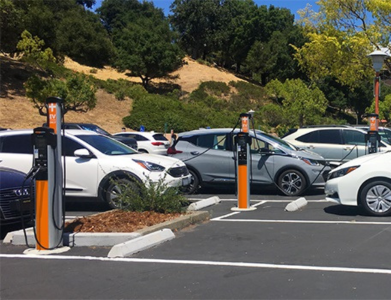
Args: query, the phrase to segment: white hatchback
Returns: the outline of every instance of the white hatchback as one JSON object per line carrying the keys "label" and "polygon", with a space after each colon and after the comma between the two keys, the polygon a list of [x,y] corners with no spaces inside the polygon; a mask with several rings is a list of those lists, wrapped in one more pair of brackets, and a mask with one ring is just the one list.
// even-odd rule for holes
{"label": "white hatchback", "polygon": [[366,155],[352,160],[334,169],[329,173],[325,188],[326,200],[344,205],[361,206],[368,214],[379,216],[391,215],[391,151]]}
{"label": "white hatchback", "polygon": [[[133,149],[111,138],[90,131],[74,130],[66,130],[63,139],[63,153],[66,163],[66,179],[65,192],[67,197],[97,197],[101,200],[106,202],[113,208],[119,207],[118,199],[119,188],[117,182],[132,184],[136,187],[134,182],[140,182],[145,184],[161,182],[168,187],[179,187],[188,185],[190,181],[190,176],[186,165],[180,160],[164,156],[138,153]],[[31,169],[33,160],[31,138],[32,130],[11,130],[0,132],[0,166],[11,168],[27,173]]]}
{"label": "white hatchback", "polygon": [[169,140],[165,137],[163,133],[157,133],[152,131],[150,132],[125,132],[115,133],[114,136],[129,137],[133,138],[137,141],[138,147],[139,152],[156,154],[163,155],[167,155],[167,149],[169,148],[170,144]]}

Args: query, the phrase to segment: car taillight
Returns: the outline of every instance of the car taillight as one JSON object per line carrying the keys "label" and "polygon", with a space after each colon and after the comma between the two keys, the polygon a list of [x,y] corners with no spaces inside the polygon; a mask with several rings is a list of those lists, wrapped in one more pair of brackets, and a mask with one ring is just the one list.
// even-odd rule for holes
{"label": "car taillight", "polygon": [[175,148],[171,147],[170,146],[167,150],[167,154],[178,154],[184,152],[182,151],[176,150]]}
{"label": "car taillight", "polygon": [[152,145],[157,146],[161,146],[165,144],[162,142],[151,142]]}

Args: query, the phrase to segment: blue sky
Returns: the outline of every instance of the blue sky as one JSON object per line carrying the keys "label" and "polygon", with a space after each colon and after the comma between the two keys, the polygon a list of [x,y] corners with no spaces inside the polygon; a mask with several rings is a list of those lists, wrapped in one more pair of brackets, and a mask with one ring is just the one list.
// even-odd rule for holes
{"label": "blue sky", "polygon": [[[268,7],[273,4],[276,7],[288,8],[296,16],[296,20],[298,18],[297,11],[306,7],[307,3],[311,5],[313,10],[317,11],[318,7],[316,4],[317,0],[253,0],[258,6],[265,5]],[[166,15],[170,13],[169,8],[170,4],[174,1],[168,0],[153,0],[155,7],[162,8]],[[104,0],[96,0],[96,5],[94,8],[100,7],[100,3]]]}

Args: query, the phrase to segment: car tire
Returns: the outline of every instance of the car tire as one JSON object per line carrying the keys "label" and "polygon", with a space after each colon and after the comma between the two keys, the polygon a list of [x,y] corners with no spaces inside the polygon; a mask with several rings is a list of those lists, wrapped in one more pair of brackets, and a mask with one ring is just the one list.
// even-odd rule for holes
{"label": "car tire", "polygon": [[181,189],[184,194],[194,194],[199,190],[200,186],[200,180],[198,174],[194,171],[190,169],[189,168],[189,172],[191,176],[191,180],[189,185],[184,187]]}
{"label": "car tire", "polygon": [[140,189],[137,183],[137,182],[127,178],[112,178],[114,179],[110,180],[107,186],[104,190],[103,195],[105,202],[107,202],[110,207],[114,209],[122,209],[126,207],[126,204],[122,202],[120,195],[123,193],[124,188],[128,189],[132,189],[135,193],[139,193]]}
{"label": "car tire", "polygon": [[360,203],[363,209],[368,213],[372,215],[379,216],[386,216],[391,215],[391,182],[384,180],[377,180],[370,182],[366,183],[363,187],[360,194]]}
{"label": "car tire", "polygon": [[290,169],[283,171],[278,178],[278,186],[282,193],[287,196],[297,196],[302,194],[306,188],[307,183],[305,178],[303,174],[299,171],[294,169]]}

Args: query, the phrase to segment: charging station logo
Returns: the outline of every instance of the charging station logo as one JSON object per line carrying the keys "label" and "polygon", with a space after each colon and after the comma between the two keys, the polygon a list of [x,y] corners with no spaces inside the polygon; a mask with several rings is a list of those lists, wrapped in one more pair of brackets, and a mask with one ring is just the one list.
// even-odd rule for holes
{"label": "charging station logo", "polygon": [[56,128],[57,120],[57,105],[54,103],[50,103],[49,106],[48,116],[49,122],[49,127],[53,128],[54,129]]}
{"label": "charging station logo", "polygon": [[244,116],[243,116],[241,120],[241,123],[242,131],[246,133],[247,132],[248,134],[249,130],[249,126],[248,117]]}

